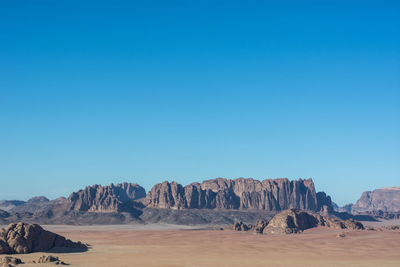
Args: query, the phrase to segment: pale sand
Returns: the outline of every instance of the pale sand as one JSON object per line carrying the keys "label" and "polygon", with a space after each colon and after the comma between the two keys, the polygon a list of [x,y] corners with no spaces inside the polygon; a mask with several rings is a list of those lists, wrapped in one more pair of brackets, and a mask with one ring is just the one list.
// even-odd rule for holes
{"label": "pale sand", "polygon": [[[81,253],[36,253],[16,256],[27,262],[46,254],[55,255],[72,266],[183,266],[349,266],[400,266],[400,232],[386,231],[346,231],[346,238],[340,238],[336,237],[341,230],[324,229],[320,228],[308,230],[301,234],[289,235],[258,235],[246,232],[237,232],[230,230],[208,230],[180,229],[182,227],[163,225],[149,226],[43,226],[49,230],[54,231],[75,241],[79,240],[93,245],[89,251]],[[39,265],[29,263],[20,266],[30,267]]]}

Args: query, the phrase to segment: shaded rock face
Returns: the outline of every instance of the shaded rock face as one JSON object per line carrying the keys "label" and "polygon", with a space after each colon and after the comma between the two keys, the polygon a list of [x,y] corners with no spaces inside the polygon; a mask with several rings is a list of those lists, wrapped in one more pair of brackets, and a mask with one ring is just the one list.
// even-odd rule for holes
{"label": "shaded rock face", "polygon": [[190,209],[194,208],[199,209],[252,209],[272,211],[278,211],[290,208],[297,208],[318,211],[324,206],[333,207],[330,198],[324,194],[316,193],[313,181],[311,179],[292,181],[285,179],[267,179],[262,181],[242,178],[230,180],[231,179],[216,178],[218,179],[207,180],[200,183],[193,183],[184,187],[176,182],[165,182],[155,185],[147,195],[144,204],[148,207],[157,208],[180,209]]}
{"label": "shaded rock face", "polygon": [[33,263],[53,263],[57,265],[67,265],[67,264],[59,259],[60,258],[55,256],[49,255],[46,256],[44,255],[40,257],[39,256],[38,260],[33,261]]}
{"label": "shaded rock face", "polygon": [[250,226],[240,221],[241,222],[235,222],[233,228],[236,231],[247,231],[251,229],[252,228],[250,224]]}
{"label": "shaded rock face", "polygon": [[337,218],[333,217],[325,217],[318,215],[314,215],[315,217],[318,221],[318,226],[322,226],[339,229],[361,230],[365,229],[362,223],[359,222],[351,218],[346,220],[341,220]]}
{"label": "shaded rock face", "polygon": [[400,211],[394,212],[387,212],[380,210],[375,210],[371,211],[368,211],[359,213],[362,215],[366,214],[367,215],[373,216],[374,218],[383,219],[387,220],[400,219]]}
{"label": "shaded rock face", "polygon": [[87,246],[79,242],[74,242],[54,233],[45,230],[40,226],[36,224],[28,224],[20,222],[11,224],[0,232],[0,254],[17,254],[47,251],[55,247],[62,247],[80,249],[87,249]]}
{"label": "shaded rock face", "polygon": [[11,215],[6,211],[0,209],[0,218],[5,218]]}
{"label": "shaded rock face", "polygon": [[256,233],[261,234],[262,234],[265,228],[268,224],[268,221],[264,220],[258,220],[252,227],[252,228]]}
{"label": "shaded rock face", "polygon": [[0,209],[6,211],[8,211],[14,208],[15,207],[22,205],[26,202],[23,201],[15,200],[1,200],[0,203]]}
{"label": "shaded rock face", "polygon": [[19,258],[8,256],[7,256],[3,258],[0,258],[0,266],[3,267],[11,267],[15,266],[19,264],[23,264],[22,260]]}
{"label": "shaded rock face", "polygon": [[351,207],[352,212],[356,212],[373,211],[381,210],[385,212],[396,212],[400,211],[400,187],[390,187],[388,188],[377,189],[373,191],[368,191],[364,192],[360,198],[356,203],[356,204]]}
{"label": "shaded rock face", "polygon": [[347,204],[342,207],[338,207],[336,210],[339,212],[344,212],[351,213],[352,211],[352,209],[354,204],[350,204],[352,203],[348,204]]}
{"label": "shaded rock face", "polygon": [[283,211],[275,216],[268,224],[263,231],[264,234],[285,234],[298,233],[304,230],[318,226],[318,220],[312,215],[306,212],[293,209]]}
{"label": "shaded rock face", "polygon": [[97,185],[89,186],[82,190],[75,192],[70,195],[68,199],[69,203],[68,206],[68,210],[78,211],[101,212],[118,212],[123,210],[123,204],[130,201],[145,197],[146,195],[144,188],[136,184],[128,183],[121,184],[105,186]]}
{"label": "shaded rock face", "polygon": [[308,212],[296,209],[291,209],[280,212],[276,215],[272,219],[263,230],[263,234],[286,234],[299,233],[307,229],[319,226],[334,228],[339,229],[363,230],[364,226],[359,222],[352,219],[346,220],[341,220],[337,218],[333,217],[326,217],[319,214],[308,213]]}

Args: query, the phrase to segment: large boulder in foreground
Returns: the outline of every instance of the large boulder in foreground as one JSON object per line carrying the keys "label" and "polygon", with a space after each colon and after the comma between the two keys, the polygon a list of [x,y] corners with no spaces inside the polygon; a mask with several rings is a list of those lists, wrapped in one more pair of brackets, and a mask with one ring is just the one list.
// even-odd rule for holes
{"label": "large boulder in foreground", "polygon": [[297,209],[290,209],[281,212],[274,216],[264,229],[263,232],[265,234],[286,234],[299,233],[307,229],[319,226],[334,228],[339,229],[364,230],[364,226],[359,222],[352,219],[346,220],[341,220],[337,218],[333,217],[327,217]]}
{"label": "large boulder in foreground", "polygon": [[0,254],[19,254],[35,252],[42,252],[47,251],[55,247],[71,248],[76,249],[82,249],[86,250],[88,247],[80,242],[74,242],[64,237],[49,231],[43,229],[40,225],[34,224],[27,224],[22,222],[9,224],[7,228],[2,229],[0,233]]}

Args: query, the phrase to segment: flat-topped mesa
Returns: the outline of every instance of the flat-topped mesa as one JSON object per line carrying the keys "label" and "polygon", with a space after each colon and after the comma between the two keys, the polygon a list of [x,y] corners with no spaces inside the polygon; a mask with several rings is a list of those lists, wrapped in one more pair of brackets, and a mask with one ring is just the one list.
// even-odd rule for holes
{"label": "flat-topped mesa", "polygon": [[121,184],[113,184],[106,186],[97,185],[89,186],[82,190],[80,190],[71,194],[68,199],[68,209],[76,211],[103,212],[116,212],[121,211],[121,206],[123,203],[145,197],[146,195],[144,188],[136,184],[130,183],[123,183]]}
{"label": "flat-topped mesa", "polygon": [[221,178],[206,180],[201,183],[193,183],[184,187],[176,182],[165,182],[155,185],[147,195],[144,204],[148,207],[156,208],[179,209],[200,209],[204,208],[209,209],[254,209],[272,211],[278,211],[290,208],[298,208],[308,210],[317,211],[321,210],[323,206],[332,206],[330,199],[323,193],[316,193],[312,179],[302,179],[290,181],[289,179],[268,179],[260,181],[250,178],[227,179]]}
{"label": "flat-topped mesa", "polygon": [[371,212],[375,211],[392,212],[400,212],[400,187],[396,186],[394,187],[389,187],[363,192],[360,198],[356,203],[356,204],[351,207],[352,212],[364,212],[368,211]]}

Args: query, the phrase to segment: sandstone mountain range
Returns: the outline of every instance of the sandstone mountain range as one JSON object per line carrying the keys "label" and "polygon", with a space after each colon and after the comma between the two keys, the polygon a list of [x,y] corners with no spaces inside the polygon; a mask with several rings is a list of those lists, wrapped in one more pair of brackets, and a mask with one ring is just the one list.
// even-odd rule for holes
{"label": "sandstone mountain range", "polygon": [[[132,183],[112,184],[107,186],[93,185],[73,193],[67,198],[61,197],[54,200],[49,200],[44,197],[34,197],[26,202],[20,201],[0,201],[0,223],[7,223],[22,220],[35,223],[101,224],[157,222],[184,224],[230,224],[237,220],[253,222],[258,219],[268,219],[278,212],[287,209],[294,208],[316,212],[332,213],[334,205],[329,197],[323,192],[316,192],[313,180],[309,179],[290,180],[285,178],[279,179],[268,179],[261,181],[250,178],[227,179],[217,178],[198,183],[194,183],[184,186],[176,182],[164,182],[154,185],[147,194],[144,188],[139,185]],[[377,202],[374,196],[378,194],[372,193],[369,203]]]}

